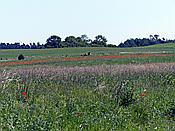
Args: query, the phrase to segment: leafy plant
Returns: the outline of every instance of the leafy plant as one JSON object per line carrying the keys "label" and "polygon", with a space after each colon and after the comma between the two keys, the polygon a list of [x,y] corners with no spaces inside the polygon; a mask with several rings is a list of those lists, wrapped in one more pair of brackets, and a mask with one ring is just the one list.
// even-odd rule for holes
{"label": "leafy plant", "polygon": [[25,58],[23,54],[21,54],[18,56],[18,60],[24,60]]}

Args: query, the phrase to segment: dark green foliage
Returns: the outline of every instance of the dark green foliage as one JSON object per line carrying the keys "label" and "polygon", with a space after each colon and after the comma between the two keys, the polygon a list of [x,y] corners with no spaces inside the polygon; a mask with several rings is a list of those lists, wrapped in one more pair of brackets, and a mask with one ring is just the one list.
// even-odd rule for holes
{"label": "dark green foliage", "polygon": [[92,46],[94,47],[98,46],[96,47],[100,46],[105,47],[107,46],[107,40],[104,36],[100,35],[96,36],[94,41],[92,42]]}
{"label": "dark green foliage", "polygon": [[174,108],[170,108],[166,114],[167,117],[172,118],[175,120],[175,106]]}
{"label": "dark green foliage", "polygon": [[96,36],[94,41],[93,41],[86,36],[88,35],[83,35],[80,37],[70,36],[66,37],[64,41],[61,41],[61,38],[59,38],[56,36],[51,36],[51,37],[47,39],[47,43],[45,44],[45,48],[57,48],[72,47],[116,47],[116,45],[112,45],[112,44],[107,45],[107,40],[104,36],[100,35]]}
{"label": "dark green foliage", "polygon": [[106,43],[107,41],[105,37],[101,35],[96,36],[94,41],[90,40],[86,35],[82,35],[81,37],[77,37],[77,38],[73,36],[66,37],[64,42],[63,43],[63,47],[106,47],[107,45]]}
{"label": "dark green foliage", "polygon": [[25,58],[23,54],[21,54],[18,56],[18,60],[24,60]]}
{"label": "dark green foliage", "polygon": [[[63,42],[65,48],[66,47],[76,47],[80,46],[81,42],[82,43],[81,39],[77,38],[73,36],[68,36],[70,37],[66,37],[64,43]],[[82,45],[83,47],[83,44]]]}
{"label": "dark green foliage", "polygon": [[149,118],[149,111],[146,105],[143,105],[146,103],[139,103],[141,102],[133,104],[132,111],[132,117],[133,115],[132,121],[137,124],[140,125],[146,126],[144,125],[148,124]]}
{"label": "dark green foliage", "polygon": [[[47,39],[45,44],[40,44],[39,42],[35,43],[34,42],[29,44],[28,46],[28,44],[16,42],[11,44],[9,43],[0,43],[0,49],[38,49],[51,48],[55,48],[74,47],[117,47],[115,44],[107,44],[107,38],[106,40],[105,36],[99,35],[96,36],[94,40],[89,39],[86,34],[84,34],[79,37],[71,36],[66,37],[65,41],[61,41],[61,39],[59,36],[53,35],[51,36]],[[141,39],[139,38],[133,39],[129,39],[124,42],[119,44],[118,47],[132,47],[147,46],[151,45],[167,43],[175,43],[175,40],[172,40],[163,38],[159,38],[159,35],[155,34],[156,35],[150,35],[150,38],[145,38]]]}
{"label": "dark green foliage", "polygon": [[59,36],[54,35],[50,36],[47,40],[45,46],[44,44],[45,48],[61,48],[62,47],[60,43],[61,43],[61,38]]}
{"label": "dark green foliage", "polygon": [[133,89],[131,82],[129,81],[124,81],[120,83],[116,88],[114,92],[113,96],[115,100],[118,104],[118,105],[123,106],[128,106],[132,103],[134,102],[133,94],[132,87]]}
{"label": "dark green foliage", "polygon": [[121,43],[117,46],[120,47],[133,47],[148,46],[158,44],[173,43],[175,43],[175,40],[165,40],[165,38],[160,39],[159,36],[160,35],[153,35],[155,36],[151,35],[150,34],[150,38],[146,38],[140,39],[139,38],[133,39],[134,38],[126,40],[124,43]]}
{"label": "dark green foliage", "polygon": [[117,46],[112,44],[108,44],[107,47],[117,47]]}
{"label": "dark green foliage", "polygon": [[[146,76],[142,76],[137,80],[138,77],[134,76],[129,76],[127,81],[120,78],[115,77],[103,76],[103,78],[97,77],[97,81],[105,81],[106,92],[95,91],[92,85],[93,81],[88,81],[88,83],[83,84],[78,84],[77,82],[69,81],[63,84],[59,84],[55,82],[37,79],[32,81],[28,87],[31,94],[29,98],[28,105],[25,107],[18,102],[14,93],[19,86],[14,82],[9,83],[4,90],[0,90],[3,92],[4,91],[8,93],[2,93],[0,99],[0,115],[1,119],[0,121],[1,125],[0,129],[5,130],[77,130],[148,130],[146,129],[154,130],[155,127],[160,130],[164,130],[168,128],[173,130],[174,121],[172,121],[174,116],[174,108],[171,108],[170,101],[174,102],[173,101],[175,96],[173,88],[168,88],[166,87],[173,86],[172,83],[168,83],[171,85],[161,86],[160,76],[152,74],[155,79],[153,80]],[[136,92],[136,96],[130,97],[131,95],[130,89],[132,89],[137,85],[146,85],[151,83],[153,81],[159,86],[155,87],[153,86],[148,88],[148,91],[144,97],[140,97]],[[115,84],[121,91],[121,93],[115,94],[118,96],[118,100],[126,104],[124,99],[129,99],[134,97],[135,101],[127,105],[128,106],[119,105],[115,99],[111,95],[117,90],[112,88]],[[166,113],[168,115],[161,115]],[[117,86],[121,85],[121,87]]]}

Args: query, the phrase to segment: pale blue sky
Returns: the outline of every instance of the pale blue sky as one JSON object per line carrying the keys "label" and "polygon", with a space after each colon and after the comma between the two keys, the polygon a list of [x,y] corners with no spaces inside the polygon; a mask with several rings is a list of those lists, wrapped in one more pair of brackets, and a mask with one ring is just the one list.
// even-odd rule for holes
{"label": "pale blue sky", "polygon": [[72,35],[76,36],[80,36],[83,34],[87,34],[92,40],[96,35],[100,34],[104,35],[108,39],[108,43],[118,44],[124,41],[129,38],[144,37],[149,37],[150,34],[158,34],[162,37],[175,39],[175,0],[0,0],[0,42],[23,42],[27,44],[30,42],[38,42],[44,43],[48,37],[54,34],[60,36],[64,40],[66,36]]}

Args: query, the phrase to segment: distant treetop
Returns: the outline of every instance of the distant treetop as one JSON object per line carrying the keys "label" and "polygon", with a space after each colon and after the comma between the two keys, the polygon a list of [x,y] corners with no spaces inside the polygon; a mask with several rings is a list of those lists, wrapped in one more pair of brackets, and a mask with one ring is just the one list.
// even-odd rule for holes
{"label": "distant treetop", "polygon": [[141,38],[143,39],[138,38],[132,39],[134,38],[126,40],[124,43],[121,43],[117,46],[120,47],[135,47],[146,46],[158,44],[174,43],[175,43],[175,40],[165,40],[165,38],[159,38],[159,35],[155,34],[156,35],[150,35],[149,38]]}

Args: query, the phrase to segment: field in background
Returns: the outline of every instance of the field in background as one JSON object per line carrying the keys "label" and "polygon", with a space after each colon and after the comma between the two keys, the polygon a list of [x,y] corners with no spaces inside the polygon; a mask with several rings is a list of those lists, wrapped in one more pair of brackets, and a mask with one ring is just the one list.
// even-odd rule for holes
{"label": "field in background", "polygon": [[[99,65],[102,64],[118,64],[149,63],[170,62],[174,62],[175,60],[175,46],[174,44],[170,44],[162,45],[164,44],[160,45],[155,45],[146,47],[128,48],[67,48],[59,49],[31,50],[0,50],[0,66],[6,66],[13,65],[11,66],[26,64],[32,65],[32,64],[36,65],[37,64],[44,64],[60,66],[76,66],[74,65],[81,66]],[[25,61],[20,63],[17,59],[17,58],[19,54],[23,54],[25,57]],[[89,51],[92,54],[89,56],[85,56],[83,55],[88,54]]]}
{"label": "field in background", "polygon": [[[0,50],[0,58],[2,58],[0,65],[0,130],[60,130],[68,130],[93,131],[102,130],[106,131],[113,130],[175,130],[175,45],[170,44],[166,45],[156,45],[147,47],[131,48],[74,48],[58,49],[36,50]],[[23,54],[27,59],[23,61],[19,61],[15,59],[19,54]],[[92,52],[90,56],[80,56],[88,52]]]}

